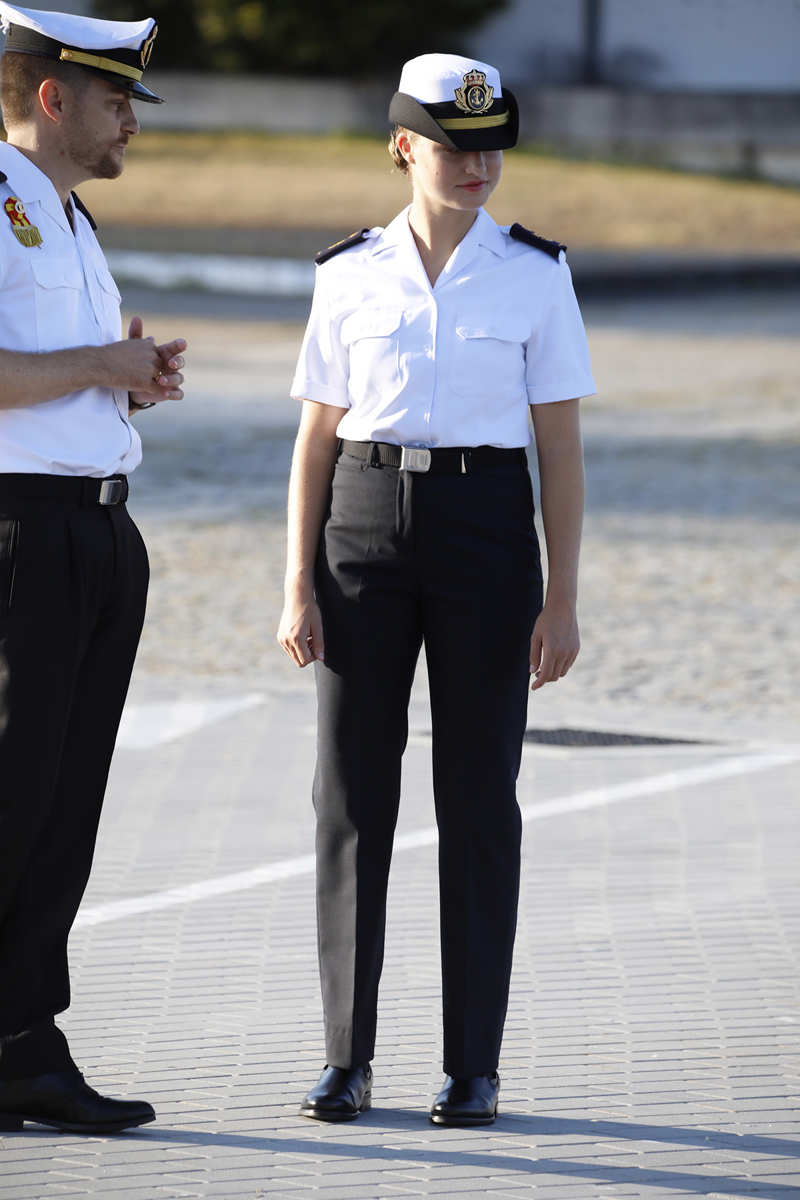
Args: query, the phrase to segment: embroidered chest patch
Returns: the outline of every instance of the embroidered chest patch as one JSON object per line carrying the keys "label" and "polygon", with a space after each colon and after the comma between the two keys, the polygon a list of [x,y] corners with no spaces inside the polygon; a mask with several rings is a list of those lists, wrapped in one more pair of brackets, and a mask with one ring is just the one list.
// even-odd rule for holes
{"label": "embroidered chest patch", "polygon": [[26,214],[23,202],[16,197],[12,196],[5,201],[4,207],[10,221],[13,233],[22,245],[31,248],[42,245],[43,240],[38,228],[32,224]]}

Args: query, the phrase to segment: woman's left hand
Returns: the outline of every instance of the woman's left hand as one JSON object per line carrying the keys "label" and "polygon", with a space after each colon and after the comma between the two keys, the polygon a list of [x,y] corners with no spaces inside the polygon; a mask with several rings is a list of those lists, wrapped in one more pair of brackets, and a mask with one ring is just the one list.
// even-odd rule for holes
{"label": "woman's left hand", "polygon": [[580,642],[577,619],[574,605],[547,602],[542,610],[534,626],[530,649],[531,691],[536,690],[549,682],[555,682],[566,674],[574,663],[580,648]]}

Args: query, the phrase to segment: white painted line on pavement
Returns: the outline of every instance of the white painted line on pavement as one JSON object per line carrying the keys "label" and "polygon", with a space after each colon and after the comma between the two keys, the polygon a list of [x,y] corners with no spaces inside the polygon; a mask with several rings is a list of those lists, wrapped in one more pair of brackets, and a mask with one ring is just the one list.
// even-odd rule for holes
{"label": "white painted line on pavement", "polygon": [[[526,822],[645,797],[800,762],[799,753],[761,753],[722,759],[706,764],[588,790],[521,808],[522,820]],[[246,890],[279,880],[314,873],[315,855],[304,855],[150,894],[88,907],[79,911],[74,927],[94,926],[133,915],[156,911],[220,895]],[[398,852],[434,845],[438,839],[436,827],[429,827],[396,836],[393,849]]]}
{"label": "white painted line on pavement", "polygon": [[240,712],[262,704],[267,698],[261,694],[250,694],[244,696],[196,701],[173,701],[166,703],[131,704],[125,707],[117,739],[117,748],[128,749],[147,749],[162,745]]}

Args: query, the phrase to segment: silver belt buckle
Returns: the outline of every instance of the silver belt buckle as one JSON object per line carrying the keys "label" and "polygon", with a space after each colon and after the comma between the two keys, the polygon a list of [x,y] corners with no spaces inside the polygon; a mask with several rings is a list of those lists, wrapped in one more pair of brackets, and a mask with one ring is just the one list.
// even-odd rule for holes
{"label": "silver belt buckle", "polygon": [[115,505],[120,502],[123,492],[123,481],[118,479],[103,480],[100,487],[98,501],[100,505]]}
{"label": "silver belt buckle", "polygon": [[401,449],[400,469],[418,473],[423,473],[429,471],[431,466],[431,450],[424,448],[412,448],[403,446]]}

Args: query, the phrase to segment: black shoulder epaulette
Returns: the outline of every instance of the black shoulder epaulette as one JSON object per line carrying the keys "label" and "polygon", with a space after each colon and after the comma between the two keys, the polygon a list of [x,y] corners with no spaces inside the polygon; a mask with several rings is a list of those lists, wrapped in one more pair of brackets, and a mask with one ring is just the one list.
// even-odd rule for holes
{"label": "black shoulder epaulette", "polygon": [[7,182],[7,176],[1,170],[0,172],[0,183],[4,183]]}
{"label": "black shoulder epaulette", "polygon": [[97,224],[89,211],[75,193],[76,192],[71,192],[71,196],[74,207],[80,211],[88,221],[93,231],[97,231]]}
{"label": "black shoulder epaulette", "polygon": [[369,228],[363,228],[338,242],[317,253],[314,260],[317,265],[321,265],[341,252],[348,249],[364,240],[369,232]]}
{"label": "black shoulder epaulette", "polygon": [[543,238],[517,223],[509,228],[509,235],[516,240],[523,242],[550,255],[554,260],[558,261],[560,251],[566,251],[567,247],[559,242]]}

